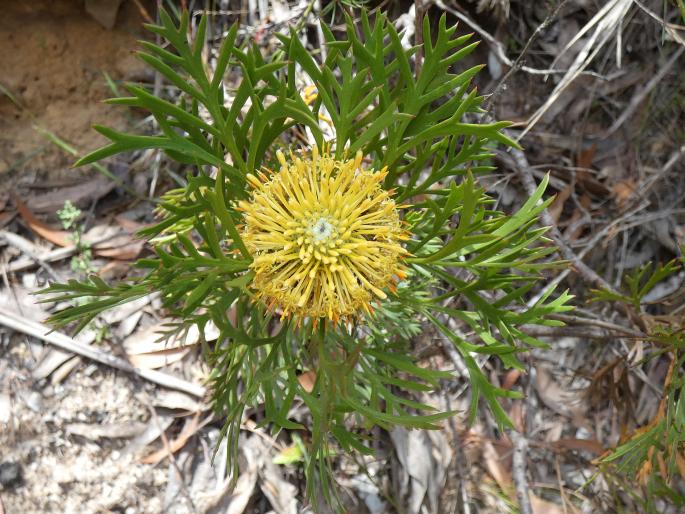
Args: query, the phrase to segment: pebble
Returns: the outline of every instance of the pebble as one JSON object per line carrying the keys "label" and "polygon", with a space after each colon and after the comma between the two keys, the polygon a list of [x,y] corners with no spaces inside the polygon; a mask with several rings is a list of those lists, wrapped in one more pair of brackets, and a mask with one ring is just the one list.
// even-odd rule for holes
{"label": "pebble", "polygon": [[14,487],[18,485],[22,482],[21,471],[19,464],[12,462],[2,462],[0,465],[0,484],[5,489]]}

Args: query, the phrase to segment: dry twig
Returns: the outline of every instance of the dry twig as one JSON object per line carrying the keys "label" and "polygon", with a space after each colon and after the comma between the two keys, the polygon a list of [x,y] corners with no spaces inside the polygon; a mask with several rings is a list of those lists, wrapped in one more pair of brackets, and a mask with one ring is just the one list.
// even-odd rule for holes
{"label": "dry twig", "polygon": [[653,77],[641,88],[636,93],[631,100],[629,104],[619,117],[606,132],[603,136],[604,140],[612,135],[629,119],[653,89],[661,82],[664,77],[671,69],[685,51],[685,46],[680,46],[671,56],[669,59]]}
{"label": "dry twig", "polygon": [[42,340],[63,349],[125,372],[134,374],[156,384],[173,389],[179,390],[200,398],[205,397],[205,387],[155,370],[136,368],[126,361],[96,348],[79,343],[72,338],[62,333],[53,331],[46,325],[28,319],[16,313],[0,307],[0,324],[14,330]]}
{"label": "dry twig", "polygon": [[[550,227],[549,234],[559,248],[563,257],[569,261],[584,280],[594,286],[603,288],[609,291],[616,293],[615,288],[582,261],[568,245],[559,231],[548,209],[544,209],[540,215],[543,225]],[[511,149],[510,153],[515,169],[518,173],[528,195],[534,194],[536,187],[531,168],[523,151],[515,149]]]}
{"label": "dry twig", "polygon": [[514,430],[511,430],[510,435],[514,446],[513,459],[513,469],[512,471],[516,494],[521,514],[533,514],[529,492],[529,488],[526,476],[526,468],[527,442],[525,437]]}

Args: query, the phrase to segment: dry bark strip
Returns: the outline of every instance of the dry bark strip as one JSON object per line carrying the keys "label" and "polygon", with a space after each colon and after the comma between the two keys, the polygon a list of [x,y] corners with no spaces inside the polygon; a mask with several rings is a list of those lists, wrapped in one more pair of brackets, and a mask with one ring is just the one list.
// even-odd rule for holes
{"label": "dry bark strip", "polygon": [[42,340],[62,349],[82,356],[122,371],[134,374],[151,382],[161,386],[182,391],[194,396],[203,398],[206,392],[204,387],[159,371],[137,368],[126,361],[96,348],[79,343],[70,337],[62,333],[54,331],[47,325],[30,320],[14,312],[0,307],[0,324],[14,330]]}

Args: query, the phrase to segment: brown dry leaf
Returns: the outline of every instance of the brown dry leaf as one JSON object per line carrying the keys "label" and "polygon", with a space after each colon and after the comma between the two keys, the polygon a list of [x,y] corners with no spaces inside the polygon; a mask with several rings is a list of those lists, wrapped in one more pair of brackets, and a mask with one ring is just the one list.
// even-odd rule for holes
{"label": "brown dry leaf", "polygon": [[620,208],[623,208],[632,197],[635,193],[636,185],[634,179],[629,179],[616,183],[612,188],[612,192]]}
{"label": "brown dry leaf", "polygon": [[115,215],[115,220],[120,227],[125,231],[131,234],[134,234],[142,229],[147,228],[154,224],[150,224],[142,223],[130,219],[121,214],[116,216]]}
{"label": "brown dry leaf", "polygon": [[585,190],[595,195],[603,196],[609,193],[608,188],[593,175],[589,170],[593,164],[597,150],[597,145],[593,144],[592,146],[581,151],[576,161],[576,167],[581,168],[576,175],[576,180],[578,184],[582,185]]}
{"label": "brown dry leaf", "polygon": [[566,202],[575,188],[575,184],[571,182],[563,189],[557,194],[549,208],[550,214],[555,222],[558,222]]}
{"label": "brown dry leaf", "polygon": [[489,441],[485,441],[483,445],[483,455],[485,466],[488,472],[496,482],[500,489],[508,495],[515,497],[513,489],[513,483],[511,474],[503,459],[498,453],[493,444]]}
{"label": "brown dry leaf", "polygon": [[[93,245],[93,250],[96,255],[121,260],[131,260],[137,258],[144,245],[144,241],[136,239],[133,235],[116,227],[102,225],[98,225],[89,230],[83,237],[85,242],[96,240],[111,234],[111,239]],[[53,244],[63,247],[69,247],[74,245],[71,232],[53,229],[38,219],[22,200],[15,195],[13,197],[17,210],[31,230]]]}
{"label": "brown dry leaf", "polygon": [[600,456],[604,451],[603,445],[598,441],[594,439],[564,438],[562,438],[552,443],[556,448],[567,450],[578,450],[590,452]]}
{"label": "brown dry leaf", "polygon": [[571,418],[578,423],[585,424],[583,420],[583,410],[580,395],[575,392],[565,390],[559,384],[555,382],[550,372],[542,366],[536,366],[536,374],[535,387],[538,394],[544,404],[555,412],[563,416]]}
{"label": "brown dry leaf", "polygon": [[[96,255],[103,257],[126,261],[136,259],[141,252],[144,246],[144,241],[131,240],[129,236],[116,237],[112,241],[108,241],[109,248],[97,245],[93,248]],[[122,243],[116,246],[111,246],[115,240]],[[123,238],[125,241],[121,242]]]}
{"label": "brown dry leaf", "polygon": [[[593,164],[597,149],[597,144],[593,144],[589,147],[581,150],[576,161],[576,167],[582,168],[589,169]],[[583,170],[584,174],[588,171]]]}
{"label": "brown dry leaf", "polygon": [[684,480],[685,478],[685,458],[680,453],[676,452],[676,465],[678,469],[679,473]]}
{"label": "brown dry leaf", "polygon": [[104,281],[116,280],[125,278],[130,271],[130,263],[119,260],[113,260],[108,262],[96,272]]}
{"label": "brown dry leaf", "polygon": [[516,431],[520,432],[524,432],[524,406],[523,401],[519,400],[513,400],[508,412],[509,417],[512,422],[514,426]]}
{"label": "brown dry leaf", "polygon": [[316,372],[311,370],[298,375],[298,381],[303,389],[308,393],[311,393],[314,388],[317,376]]}
{"label": "brown dry leaf", "polygon": [[519,379],[522,373],[519,369],[510,369],[506,374],[502,382],[502,389],[507,390],[511,389]]}
{"label": "brown dry leaf", "polygon": [[134,367],[147,369],[157,369],[172,364],[181,360],[185,357],[189,350],[188,348],[173,348],[171,349],[166,349],[150,353],[146,353],[131,355],[129,355],[129,360]]}
{"label": "brown dry leaf", "polygon": [[70,233],[62,230],[57,230],[53,229],[46,224],[36,218],[23,201],[13,194],[13,200],[20,215],[30,229],[48,241],[56,245],[63,247],[73,246],[73,242]]}
{"label": "brown dry leaf", "polygon": [[174,453],[183,448],[190,438],[197,432],[200,427],[199,419],[199,415],[195,415],[189,424],[188,422],[177,438],[169,442],[168,448],[166,447],[160,449],[140,459],[141,463],[156,465],[164,459],[169,456],[169,452]]}

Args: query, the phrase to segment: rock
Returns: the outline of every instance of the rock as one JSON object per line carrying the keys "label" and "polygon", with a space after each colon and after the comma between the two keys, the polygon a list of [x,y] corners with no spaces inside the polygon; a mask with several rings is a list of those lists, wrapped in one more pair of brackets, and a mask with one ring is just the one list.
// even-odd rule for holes
{"label": "rock", "polygon": [[12,462],[4,462],[0,464],[0,485],[6,489],[15,487],[22,483],[21,470],[19,464]]}

